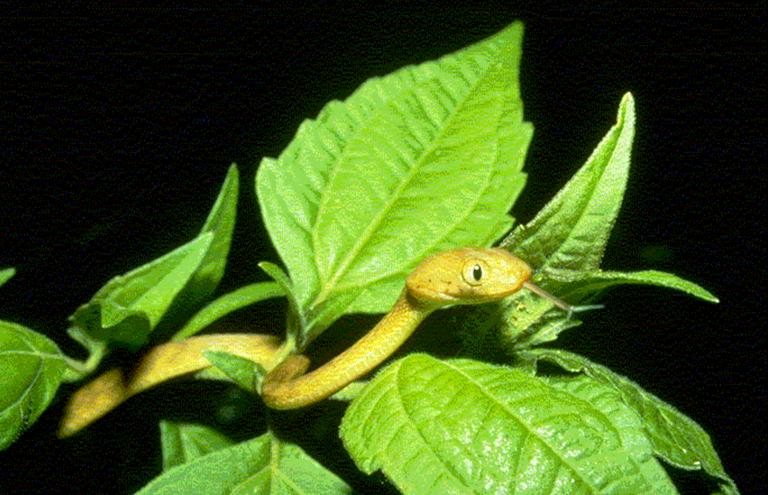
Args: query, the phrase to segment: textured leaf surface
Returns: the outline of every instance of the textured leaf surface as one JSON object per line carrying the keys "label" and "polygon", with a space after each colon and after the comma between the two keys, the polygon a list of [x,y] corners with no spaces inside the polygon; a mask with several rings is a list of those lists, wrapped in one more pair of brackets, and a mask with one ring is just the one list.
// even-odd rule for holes
{"label": "textured leaf surface", "polygon": [[211,302],[194,315],[174,336],[173,340],[180,341],[197,333],[221,318],[235,311],[264,300],[284,295],[284,291],[278,284],[271,282],[261,282],[248,285],[223,295]]}
{"label": "textured leaf surface", "polygon": [[294,140],[277,160],[264,159],[257,174],[257,193],[267,229],[288,270],[307,321],[322,321],[324,325],[347,312],[385,312],[396,298],[407,273],[426,255],[449,247],[490,244],[512,225],[507,213],[525,181],[521,168],[533,128],[522,120],[522,104],[519,97],[518,72],[522,27],[519,23],[482,42],[434,62],[405,68],[386,77],[369,80],[344,102],[332,102],[323,109],[316,120],[303,122]]}
{"label": "textured leaf surface", "polygon": [[[352,404],[343,418],[341,434],[346,447],[359,467],[368,474],[380,468],[405,494],[468,494],[526,493],[537,494],[621,493],[677,493],[653,458],[649,443],[644,438],[636,416],[605,388],[596,393],[582,394],[549,386],[546,382],[521,371],[467,360],[440,361],[429,356],[415,354],[398,361],[381,372]],[[597,400],[605,402],[599,407],[593,404]]]}
{"label": "textured leaf surface", "polygon": [[261,380],[266,373],[263,366],[247,358],[222,351],[204,351],[205,358],[215,367],[222,372],[230,379],[246,391],[257,394],[260,386]]}
{"label": "textured leaf surface", "polygon": [[162,420],[160,424],[160,430],[163,464],[163,470],[166,471],[173,467],[184,464],[210,453],[230,446],[235,443],[226,436],[209,426],[191,423],[185,423]]}
{"label": "textured leaf surface", "polygon": [[20,434],[40,416],[54,397],[66,368],[65,360],[57,345],[45,337],[20,325],[0,320],[0,450],[4,449],[16,440]]}
{"label": "textured leaf surface", "polygon": [[538,275],[559,280],[566,280],[576,274],[598,269],[611,231],[619,211],[627,182],[634,131],[635,115],[634,99],[628,92],[621,101],[616,123],[602,140],[582,167],[532,221],[523,226],[519,226],[501,243],[538,269]]}
{"label": "textured leaf surface", "polygon": [[338,495],[351,493],[349,487],[340,479],[311,458],[298,446],[282,442],[268,433],[255,439],[214,452],[169,470],[148,484],[136,495],[183,494],[210,495],[283,495]]}
{"label": "textured leaf surface", "polygon": [[15,269],[13,268],[8,268],[6,269],[0,270],[0,287],[3,285],[15,275]]}
{"label": "textured leaf surface", "polygon": [[122,276],[115,277],[96,293],[91,301],[80,307],[71,318],[73,324],[83,329],[97,339],[118,343],[134,347],[142,345],[151,331],[156,325],[203,260],[213,239],[213,234],[206,233],[175,250]]}
{"label": "textured leaf surface", "polygon": [[634,382],[582,356],[565,351],[554,349],[533,349],[521,355],[532,360],[546,360],[554,363],[569,371],[584,373],[594,380],[612,388],[626,404],[635,410],[643,420],[643,427],[653,446],[654,453],[667,462],[682,469],[695,470],[702,469],[710,475],[720,480],[731,493],[736,491],[735,485],[725,471],[708,434],[694,421],[667,403],[645,390]]}

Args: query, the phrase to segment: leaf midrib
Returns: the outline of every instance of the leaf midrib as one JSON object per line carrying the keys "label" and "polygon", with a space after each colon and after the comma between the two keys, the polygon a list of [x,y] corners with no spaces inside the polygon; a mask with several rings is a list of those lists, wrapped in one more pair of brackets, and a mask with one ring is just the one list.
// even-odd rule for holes
{"label": "leaf midrib", "polygon": [[[435,143],[439,141],[445,131],[469,97],[497,62],[491,62],[482,70],[480,74],[469,86],[462,101],[456,105],[444,121],[444,125],[439,129],[435,138],[430,142],[410,169],[407,174],[387,200],[384,206],[368,225],[333,273],[326,283],[321,282],[320,291],[310,306],[315,307],[326,299],[334,289],[337,281],[343,276],[364,246],[369,242],[372,234],[386,217],[389,211],[398,200],[401,192],[407,187],[416,175],[424,159],[431,154],[435,147]],[[318,249],[314,249],[314,264],[318,275],[322,274],[316,254]],[[334,176],[344,155],[343,150],[333,165]],[[356,134],[358,135],[369,126],[359,128]],[[317,236],[313,235],[313,239]]]}

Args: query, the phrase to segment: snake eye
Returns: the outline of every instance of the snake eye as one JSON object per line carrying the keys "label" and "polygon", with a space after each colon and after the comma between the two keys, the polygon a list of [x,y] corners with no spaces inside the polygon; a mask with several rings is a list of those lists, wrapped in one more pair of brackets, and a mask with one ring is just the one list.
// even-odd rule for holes
{"label": "snake eye", "polygon": [[462,275],[465,282],[473,287],[481,284],[486,272],[486,268],[484,263],[478,260],[472,260],[465,264]]}

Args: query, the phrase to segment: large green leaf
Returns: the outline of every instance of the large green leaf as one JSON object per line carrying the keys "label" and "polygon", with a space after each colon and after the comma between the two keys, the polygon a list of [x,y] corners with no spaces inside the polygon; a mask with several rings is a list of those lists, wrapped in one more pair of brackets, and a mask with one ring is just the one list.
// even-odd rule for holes
{"label": "large green leaf", "polygon": [[438,60],[402,69],[386,77],[369,80],[344,102],[332,102],[323,109],[316,120],[304,122],[292,142],[278,159],[264,159],[257,174],[257,192],[265,224],[296,288],[297,297],[310,327],[327,325],[342,314],[352,312],[379,312],[387,310],[401,290],[403,279],[424,256],[442,249],[464,245],[489,245],[510,227],[509,209],[524,183],[523,161],[533,128],[523,120],[518,80],[522,24],[516,23],[489,39]]}
{"label": "large green leaf", "polygon": [[352,493],[349,487],[340,479],[310,457],[298,446],[283,442],[268,433],[250,441],[219,450],[168,470],[139,491],[136,495],[184,494],[207,495],[241,494],[262,495],[339,495]]}
{"label": "large green leaf", "polygon": [[653,457],[637,416],[607,389],[580,393],[551,386],[542,380],[518,370],[467,360],[440,361],[426,355],[414,354],[394,363],[379,374],[352,404],[343,418],[341,435],[345,445],[360,469],[367,473],[380,469],[406,494],[487,493],[573,494],[611,493],[676,493],[666,474]]}
{"label": "large green leaf", "polygon": [[15,323],[0,321],[0,451],[15,441],[17,437],[41,415],[53,398],[61,382],[66,366],[65,359],[56,344],[42,335]]}
{"label": "large green leaf", "polygon": [[694,421],[667,403],[645,390],[637,384],[605,367],[595,363],[582,356],[557,349],[538,348],[521,353],[520,356],[532,361],[545,360],[556,364],[569,371],[583,373],[594,380],[612,388],[621,397],[624,402],[635,410],[643,420],[643,427],[652,444],[655,454],[667,462],[679,468],[691,470],[703,470],[710,475],[718,479],[731,494],[737,492],[735,485],[725,471],[708,434]]}
{"label": "large green leaf", "polygon": [[617,272],[600,270],[585,274],[583,278],[570,282],[563,287],[563,294],[578,301],[584,297],[617,285],[631,284],[642,285],[650,285],[677,290],[706,301],[715,303],[719,302],[718,298],[710,292],[695,284],[669,273],[652,270],[648,270],[636,272]]}
{"label": "large green leaf", "polygon": [[116,277],[99,290],[89,302],[77,309],[71,319],[72,323],[97,339],[135,347],[142,345],[180,292],[195,272],[204,258],[213,239],[213,234],[205,233],[177,249],[124,275]]}
{"label": "large green leaf", "polygon": [[234,444],[232,440],[209,426],[191,423],[184,423],[162,420],[160,424],[160,430],[163,464],[163,470],[167,471],[173,467],[184,464],[210,453],[229,447]]}

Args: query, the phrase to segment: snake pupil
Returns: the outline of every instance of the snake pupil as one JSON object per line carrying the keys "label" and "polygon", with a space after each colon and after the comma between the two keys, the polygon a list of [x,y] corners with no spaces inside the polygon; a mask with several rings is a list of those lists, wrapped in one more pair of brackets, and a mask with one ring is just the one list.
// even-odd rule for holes
{"label": "snake pupil", "polygon": [[477,264],[473,266],[472,275],[475,281],[479,281],[482,277],[482,269],[480,265]]}

